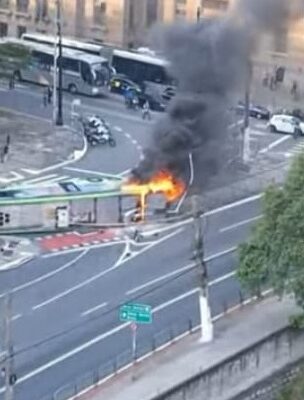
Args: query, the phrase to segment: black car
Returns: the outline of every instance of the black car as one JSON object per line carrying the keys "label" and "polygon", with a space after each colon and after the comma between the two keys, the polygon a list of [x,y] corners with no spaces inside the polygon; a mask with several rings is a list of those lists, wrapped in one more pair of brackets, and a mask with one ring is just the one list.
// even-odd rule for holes
{"label": "black car", "polygon": [[150,109],[153,111],[157,111],[164,112],[166,109],[166,105],[167,107],[166,101],[162,100],[162,99],[152,95],[150,94],[142,93],[138,95],[139,104],[138,102],[140,108],[142,108],[145,102],[148,101],[149,103]]}
{"label": "black car", "polygon": [[142,90],[139,85],[134,82],[127,77],[123,75],[115,75],[111,78],[110,83],[110,90],[111,92],[124,95],[127,88],[133,89],[136,93],[142,93]]}
{"label": "black car", "polygon": [[[249,113],[250,117],[256,118],[258,119],[269,120],[271,115],[270,111],[266,108],[258,105],[250,104],[249,109]],[[245,105],[243,102],[239,102],[235,109],[237,114],[240,115],[244,115],[245,111]]]}

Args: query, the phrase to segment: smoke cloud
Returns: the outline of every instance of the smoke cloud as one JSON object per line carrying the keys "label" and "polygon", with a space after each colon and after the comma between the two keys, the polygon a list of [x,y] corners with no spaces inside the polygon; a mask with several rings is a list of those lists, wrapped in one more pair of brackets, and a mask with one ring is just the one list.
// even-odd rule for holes
{"label": "smoke cloud", "polygon": [[196,172],[200,177],[200,184],[206,185],[211,177],[218,173],[221,168],[225,168],[228,161],[227,152],[227,143],[229,139],[228,127],[228,106],[235,91],[243,86],[248,76],[249,61],[262,32],[275,32],[288,23],[290,18],[296,15],[304,0],[239,0],[230,13],[224,17],[204,20],[195,24],[176,24],[158,31],[154,39],[156,47],[161,48],[170,63],[170,74],[179,81],[178,93],[171,102],[167,113],[154,127],[150,145],[146,150],[144,159],[133,172],[134,176],[141,180],[147,180],[159,169],[168,169],[176,174],[183,176],[188,167],[188,156],[190,152],[194,155]]}

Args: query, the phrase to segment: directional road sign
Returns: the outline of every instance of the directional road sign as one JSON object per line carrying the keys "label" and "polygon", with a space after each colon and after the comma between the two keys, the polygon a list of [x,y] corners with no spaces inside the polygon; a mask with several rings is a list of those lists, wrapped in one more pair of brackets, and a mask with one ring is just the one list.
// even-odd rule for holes
{"label": "directional road sign", "polygon": [[119,317],[121,321],[133,321],[139,323],[151,323],[152,321],[152,313],[151,306],[143,304],[126,304],[122,306],[121,305],[119,312]]}

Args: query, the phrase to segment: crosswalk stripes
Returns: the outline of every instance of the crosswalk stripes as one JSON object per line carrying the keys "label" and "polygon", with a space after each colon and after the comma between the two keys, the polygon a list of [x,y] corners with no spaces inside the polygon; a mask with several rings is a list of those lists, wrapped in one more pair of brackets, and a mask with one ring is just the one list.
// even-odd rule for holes
{"label": "crosswalk stripes", "polygon": [[304,141],[300,141],[302,142],[295,144],[292,149],[291,149],[287,152],[285,152],[285,157],[290,157],[294,155],[297,155],[303,153],[304,149]]}

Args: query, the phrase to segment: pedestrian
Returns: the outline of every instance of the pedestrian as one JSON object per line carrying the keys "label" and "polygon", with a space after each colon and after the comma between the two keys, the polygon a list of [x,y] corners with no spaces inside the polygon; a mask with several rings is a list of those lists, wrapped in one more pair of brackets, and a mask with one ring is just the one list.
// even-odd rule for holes
{"label": "pedestrian", "polygon": [[296,80],[295,79],[292,83],[291,90],[291,92],[290,90],[292,96],[296,99],[297,98],[298,88],[298,84]]}
{"label": "pedestrian", "polygon": [[269,81],[269,74],[267,73],[266,72],[263,78],[263,85],[264,87],[268,87]]}
{"label": "pedestrian", "polygon": [[4,163],[6,160],[8,155],[9,149],[9,147],[6,143],[2,150],[1,155],[1,163]]}
{"label": "pedestrian", "polygon": [[9,148],[11,140],[10,138],[10,134],[7,134],[6,140],[6,144]]}
{"label": "pedestrian", "polygon": [[51,88],[49,85],[47,88],[47,100],[48,104],[51,104],[52,100],[53,93]]}
{"label": "pedestrian", "polygon": [[14,89],[15,85],[14,78],[14,76],[11,76],[9,80],[9,88],[10,90]]}
{"label": "pedestrian", "polygon": [[47,107],[48,101],[48,94],[47,90],[44,90],[43,93],[43,106],[46,107]]}
{"label": "pedestrian", "polygon": [[146,100],[144,104],[143,105],[142,117],[144,121],[147,117],[148,120],[151,120],[150,106],[148,101]]}

